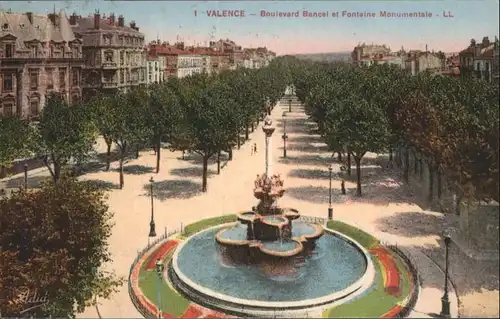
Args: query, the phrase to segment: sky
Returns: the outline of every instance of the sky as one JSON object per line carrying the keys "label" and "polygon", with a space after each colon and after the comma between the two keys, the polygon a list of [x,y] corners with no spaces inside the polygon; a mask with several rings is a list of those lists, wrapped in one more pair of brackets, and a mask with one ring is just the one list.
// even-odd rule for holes
{"label": "sky", "polygon": [[[448,52],[457,52],[468,46],[472,38],[479,42],[485,36],[489,36],[492,41],[499,32],[499,0],[425,0],[407,1],[393,0],[379,1],[375,0],[367,1],[352,0],[348,1],[224,1],[140,1],[92,0],[70,1],[0,1],[0,10],[11,10],[15,12],[23,12],[28,11],[42,13],[63,10],[69,15],[73,12],[85,16],[92,14],[98,8],[102,14],[124,15],[126,23],[135,20],[141,32],[145,34],[147,41],[159,39],[171,42],[182,40],[189,45],[195,44],[204,45],[209,41],[228,38],[245,47],[254,47],[265,46],[279,54],[311,53],[349,51],[359,43],[387,44],[394,52],[403,47],[407,49],[425,49]],[[380,11],[397,12],[428,12],[433,17],[422,18],[380,17]],[[244,17],[219,17],[209,16],[208,11],[235,10],[244,11]],[[261,11],[274,12],[299,12],[299,17],[261,17]],[[352,17],[342,16],[343,11],[350,12],[373,12],[376,17]],[[312,18],[302,17],[304,9],[310,12],[326,12],[329,16]],[[333,16],[338,11],[338,17]]]}

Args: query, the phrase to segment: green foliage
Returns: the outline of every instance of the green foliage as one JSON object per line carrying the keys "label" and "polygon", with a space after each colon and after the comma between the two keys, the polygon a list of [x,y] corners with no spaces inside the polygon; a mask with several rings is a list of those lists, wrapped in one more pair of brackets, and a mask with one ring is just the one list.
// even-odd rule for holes
{"label": "green foliage", "polygon": [[51,95],[43,109],[37,131],[37,142],[35,153],[44,158],[44,161],[50,172],[54,182],[58,181],[61,175],[61,170],[72,160],[76,162],[83,162],[93,151],[93,147],[97,134],[97,128],[93,119],[92,113],[83,104],[70,105],[58,95]]}
{"label": "green foliage", "polygon": [[11,166],[14,160],[23,157],[29,156],[31,152],[34,134],[33,128],[28,121],[16,116],[0,116],[0,167],[7,167]]}
{"label": "green foliage", "polygon": [[45,183],[40,190],[15,192],[9,197],[0,198],[0,257],[1,262],[0,291],[0,310],[3,316],[18,317],[18,312],[30,306],[23,303],[12,303],[25,288],[41,297],[46,296],[48,301],[43,307],[33,311],[33,316],[39,317],[51,315],[55,317],[75,317],[75,310],[83,311],[85,305],[93,302],[96,296],[107,298],[117,287],[123,283],[123,279],[99,269],[103,264],[110,261],[107,241],[111,233],[110,215],[103,193],[92,185],[63,177],[57,184]]}
{"label": "green foliage", "polygon": [[499,90],[498,85],[472,80],[460,81],[447,77],[432,75],[426,72],[413,76],[394,66],[376,65],[357,69],[343,63],[329,64],[298,60],[287,56],[287,63],[298,97],[305,105],[306,113],[316,122],[329,147],[335,151],[345,146],[359,155],[367,151],[377,152],[400,145],[412,148],[427,157],[433,170],[444,176],[460,196],[499,200],[499,119],[498,108]]}
{"label": "green foliage", "polygon": [[355,240],[363,247],[368,250],[374,248],[379,245],[378,239],[367,233],[357,228],[345,223],[338,221],[327,221],[327,228],[338,231]]}

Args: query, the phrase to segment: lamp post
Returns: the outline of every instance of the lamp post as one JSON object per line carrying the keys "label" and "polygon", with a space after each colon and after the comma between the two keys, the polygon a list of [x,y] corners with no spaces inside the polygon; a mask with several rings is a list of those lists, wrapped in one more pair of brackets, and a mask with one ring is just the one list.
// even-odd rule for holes
{"label": "lamp post", "polygon": [[285,158],[287,157],[286,142],[286,141],[288,137],[286,133],[286,112],[283,112],[282,116],[283,122],[284,132],[282,136],[283,142],[283,157]]}
{"label": "lamp post", "polygon": [[28,164],[25,163],[24,166],[24,188],[27,189],[28,187]]}
{"label": "lamp post", "polygon": [[445,249],[445,279],[444,294],[442,298],[441,299],[442,303],[442,307],[441,311],[440,316],[444,318],[450,318],[450,303],[448,293],[448,279],[449,257],[449,245],[451,241],[450,235],[445,233],[444,237]]}
{"label": "lamp post", "polygon": [[289,101],[289,112],[291,112],[291,107],[292,99],[290,96],[288,103]]}
{"label": "lamp post", "polygon": [[153,188],[154,180],[152,176],[149,181],[150,182],[150,186],[151,204],[151,215],[150,226],[149,237],[156,237],[155,225],[154,216],[154,207],[153,203],[154,199],[153,194]]}
{"label": "lamp post", "polygon": [[331,164],[328,169],[329,169],[329,202],[328,215],[328,219],[331,220],[332,220],[333,215],[332,200],[332,173],[333,169]]}
{"label": "lamp post", "polygon": [[160,259],[157,259],[156,264],[155,262],[156,267],[157,277],[157,290],[158,310],[158,318],[162,318],[162,312],[161,307],[162,309],[162,304],[160,288],[160,284],[162,277],[164,266]]}

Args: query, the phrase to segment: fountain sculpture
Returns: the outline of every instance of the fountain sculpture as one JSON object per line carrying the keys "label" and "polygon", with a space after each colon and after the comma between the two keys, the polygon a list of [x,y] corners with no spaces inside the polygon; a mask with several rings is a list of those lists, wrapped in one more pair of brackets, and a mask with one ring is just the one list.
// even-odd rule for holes
{"label": "fountain sculpture", "polygon": [[246,225],[246,237],[234,235],[240,232],[235,227],[223,229],[217,233],[216,240],[219,244],[228,247],[236,247],[251,249],[248,255],[253,256],[259,251],[265,255],[277,257],[291,257],[303,252],[304,248],[313,247],[316,240],[323,235],[323,229],[321,225],[302,223],[295,226],[299,229],[292,229],[293,221],[301,217],[296,209],[278,207],[277,200],[284,195],[283,181],[279,174],[272,174],[271,165],[271,137],[275,130],[271,119],[268,115],[264,121],[263,130],[265,134],[265,172],[262,176],[258,175],[255,181],[254,196],[260,200],[259,204],[250,211],[243,212],[238,215],[239,223]]}

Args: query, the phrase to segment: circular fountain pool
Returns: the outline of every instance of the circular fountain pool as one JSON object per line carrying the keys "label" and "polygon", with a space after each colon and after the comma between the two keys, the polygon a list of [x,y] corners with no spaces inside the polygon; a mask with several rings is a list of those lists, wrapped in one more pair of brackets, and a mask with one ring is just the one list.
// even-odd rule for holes
{"label": "circular fountain pool", "polygon": [[[371,284],[373,278],[371,261],[367,260],[367,255],[361,248],[338,234],[327,232],[315,242],[314,249],[305,250],[301,254],[287,258],[265,258],[257,260],[238,259],[230,252],[234,247],[221,246],[214,239],[217,233],[221,231],[221,227],[215,227],[193,235],[179,247],[173,257],[170,274],[171,280],[178,289],[200,302],[204,302],[223,310],[246,309],[243,313],[250,309],[268,310],[275,309],[297,309],[310,308],[337,301]],[[292,240],[278,241],[262,243],[264,249],[276,251],[289,251],[297,248],[302,243]],[[244,239],[247,231],[246,225],[229,228],[222,232],[223,236],[233,240]],[[303,233],[310,233],[315,226],[293,220],[293,237],[299,236]]]}

